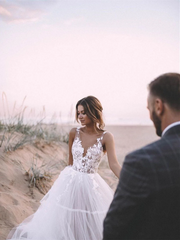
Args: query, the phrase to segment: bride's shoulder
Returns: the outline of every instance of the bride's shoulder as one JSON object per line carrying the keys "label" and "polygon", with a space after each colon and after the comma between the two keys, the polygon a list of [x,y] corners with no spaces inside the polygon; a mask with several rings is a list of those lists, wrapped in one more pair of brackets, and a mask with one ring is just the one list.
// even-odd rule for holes
{"label": "bride's shoulder", "polygon": [[115,138],[114,137],[112,133],[108,131],[104,131],[104,134],[103,132],[104,137],[103,137],[105,141],[111,141]]}
{"label": "bride's shoulder", "polygon": [[75,136],[77,129],[78,128],[73,128],[69,131],[69,135],[73,137]]}
{"label": "bride's shoulder", "polygon": [[71,127],[70,132],[76,132],[77,130],[77,128],[75,127],[73,128],[72,129]]}

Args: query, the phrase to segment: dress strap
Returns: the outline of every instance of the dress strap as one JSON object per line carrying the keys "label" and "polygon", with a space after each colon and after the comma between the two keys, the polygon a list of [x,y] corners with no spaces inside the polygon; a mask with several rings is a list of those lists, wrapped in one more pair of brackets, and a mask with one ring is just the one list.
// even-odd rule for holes
{"label": "dress strap", "polygon": [[80,127],[77,127],[76,130],[76,131],[79,135]]}
{"label": "dress strap", "polygon": [[100,139],[102,141],[104,136],[107,132],[108,131],[104,131],[101,136]]}
{"label": "dress strap", "polygon": [[80,138],[80,127],[77,127],[76,130],[75,137],[78,138],[76,137]]}

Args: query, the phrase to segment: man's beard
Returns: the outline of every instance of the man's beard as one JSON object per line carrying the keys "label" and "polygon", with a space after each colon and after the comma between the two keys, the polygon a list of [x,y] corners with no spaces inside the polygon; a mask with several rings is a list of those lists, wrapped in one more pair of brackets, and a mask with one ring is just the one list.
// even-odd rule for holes
{"label": "man's beard", "polygon": [[161,126],[161,121],[155,112],[154,110],[152,113],[152,120],[156,129],[156,134],[161,137],[162,133]]}

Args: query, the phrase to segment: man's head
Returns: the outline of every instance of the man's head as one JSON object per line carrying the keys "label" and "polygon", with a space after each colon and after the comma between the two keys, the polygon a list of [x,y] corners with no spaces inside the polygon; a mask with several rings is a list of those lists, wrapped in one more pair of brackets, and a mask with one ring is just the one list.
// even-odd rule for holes
{"label": "man's head", "polygon": [[150,117],[153,122],[156,129],[157,136],[161,136],[163,130],[170,124],[176,121],[180,121],[180,117],[179,119],[180,113],[180,74],[176,73],[167,73],[160,76],[150,83],[149,85],[148,108],[150,113]]}

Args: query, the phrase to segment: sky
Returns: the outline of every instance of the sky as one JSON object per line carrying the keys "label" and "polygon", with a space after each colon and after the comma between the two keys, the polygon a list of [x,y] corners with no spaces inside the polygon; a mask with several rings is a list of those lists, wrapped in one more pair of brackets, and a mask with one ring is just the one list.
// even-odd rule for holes
{"label": "sky", "polygon": [[4,117],[7,106],[11,107],[16,103],[15,110],[19,110],[24,98],[26,97],[24,104],[29,117],[36,116],[45,109],[46,120],[50,121],[53,115],[62,122],[74,120],[75,106],[78,100],[89,95],[96,96],[102,102],[105,124],[151,124],[147,108],[147,86],[155,77],[167,72],[180,72],[180,0],[87,0],[75,1],[47,0],[15,0],[0,0],[0,84],[1,88],[0,115]]}

